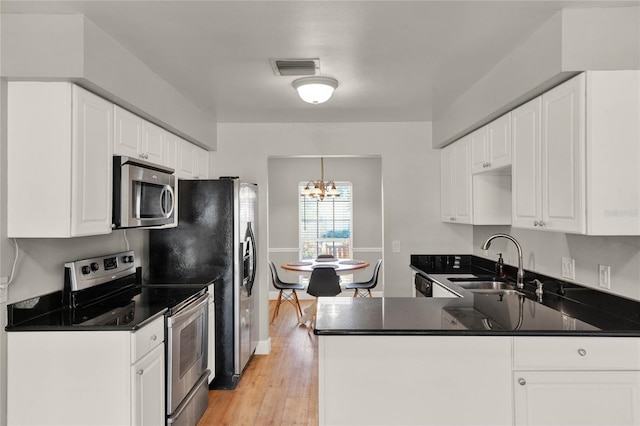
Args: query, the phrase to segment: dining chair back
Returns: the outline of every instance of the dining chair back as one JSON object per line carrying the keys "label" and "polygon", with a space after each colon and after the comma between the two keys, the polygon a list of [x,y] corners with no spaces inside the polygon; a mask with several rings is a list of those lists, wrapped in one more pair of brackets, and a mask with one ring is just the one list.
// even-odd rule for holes
{"label": "dining chair back", "polygon": [[272,324],[279,312],[280,306],[282,303],[287,302],[291,303],[294,307],[298,321],[303,313],[297,295],[296,290],[304,290],[305,286],[300,283],[283,282],[278,275],[276,266],[273,261],[269,260],[269,264],[271,272],[272,284],[279,291],[278,296],[271,321]]}
{"label": "dining chair back", "polygon": [[308,294],[317,297],[330,296],[335,296],[341,293],[341,290],[339,278],[334,268],[330,267],[316,267],[311,274],[307,291]]}
{"label": "dining chair back", "polygon": [[313,306],[313,312],[308,327],[308,334],[310,334],[312,328],[317,314],[317,297],[331,297],[336,296],[341,293],[340,280],[334,268],[330,267],[316,267],[313,271],[310,277],[307,289],[307,293],[316,297],[316,300]]}
{"label": "dining chair back", "polygon": [[371,290],[377,285],[380,268],[383,260],[379,258],[374,268],[373,274],[370,280],[363,282],[356,282],[348,284],[344,287],[347,289],[354,289],[354,298],[359,296],[364,297],[368,296],[371,297]]}

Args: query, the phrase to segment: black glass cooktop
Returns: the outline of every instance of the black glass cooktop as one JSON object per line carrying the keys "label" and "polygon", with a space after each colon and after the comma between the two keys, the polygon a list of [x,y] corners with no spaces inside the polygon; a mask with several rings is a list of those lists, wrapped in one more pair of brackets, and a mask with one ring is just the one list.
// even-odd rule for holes
{"label": "black glass cooktop", "polygon": [[126,329],[135,329],[148,320],[161,315],[206,292],[206,284],[160,284],[156,285],[133,285],[116,292],[111,291],[107,296],[90,301],[83,300],[79,306],[73,307],[74,303],[64,300],[66,295],[61,291],[8,305],[8,320],[7,331],[67,330]]}

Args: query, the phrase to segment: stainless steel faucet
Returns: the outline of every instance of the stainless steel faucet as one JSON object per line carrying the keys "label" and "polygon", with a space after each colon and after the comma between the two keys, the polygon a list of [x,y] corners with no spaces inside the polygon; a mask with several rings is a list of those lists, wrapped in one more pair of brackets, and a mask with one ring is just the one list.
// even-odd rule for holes
{"label": "stainless steel faucet", "polygon": [[521,289],[524,288],[524,281],[523,258],[522,250],[521,246],[516,239],[511,236],[507,234],[498,233],[490,236],[485,240],[481,247],[482,250],[487,250],[490,246],[492,240],[496,238],[505,238],[513,242],[517,248],[518,256],[517,287]]}

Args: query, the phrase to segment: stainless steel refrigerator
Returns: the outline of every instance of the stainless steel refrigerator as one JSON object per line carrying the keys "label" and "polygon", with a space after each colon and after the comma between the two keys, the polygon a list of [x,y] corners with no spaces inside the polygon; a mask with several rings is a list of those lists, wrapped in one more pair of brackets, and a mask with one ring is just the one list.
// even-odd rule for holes
{"label": "stainless steel refrigerator", "polygon": [[149,231],[149,272],[148,281],[154,283],[201,283],[216,280],[214,285],[215,295],[216,365],[208,367],[215,370],[215,378],[209,386],[213,389],[231,389],[235,388],[246,365],[256,348],[258,337],[257,300],[253,293],[253,286],[256,274],[256,253],[257,185],[243,182],[236,178],[223,178],[216,180],[180,180],[178,184],[178,226],[174,228]]}

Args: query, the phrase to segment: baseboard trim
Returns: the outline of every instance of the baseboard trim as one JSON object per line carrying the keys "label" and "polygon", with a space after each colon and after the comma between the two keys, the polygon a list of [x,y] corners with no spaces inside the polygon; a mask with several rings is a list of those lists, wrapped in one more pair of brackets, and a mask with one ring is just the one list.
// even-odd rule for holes
{"label": "baseboard trim", "polygon": [[270,337],[265,340],[262,340],[258,341],[257,348],[256,346],[255,354],[260,355],[267,355],[270,353],[271,349],[271,339]]}

